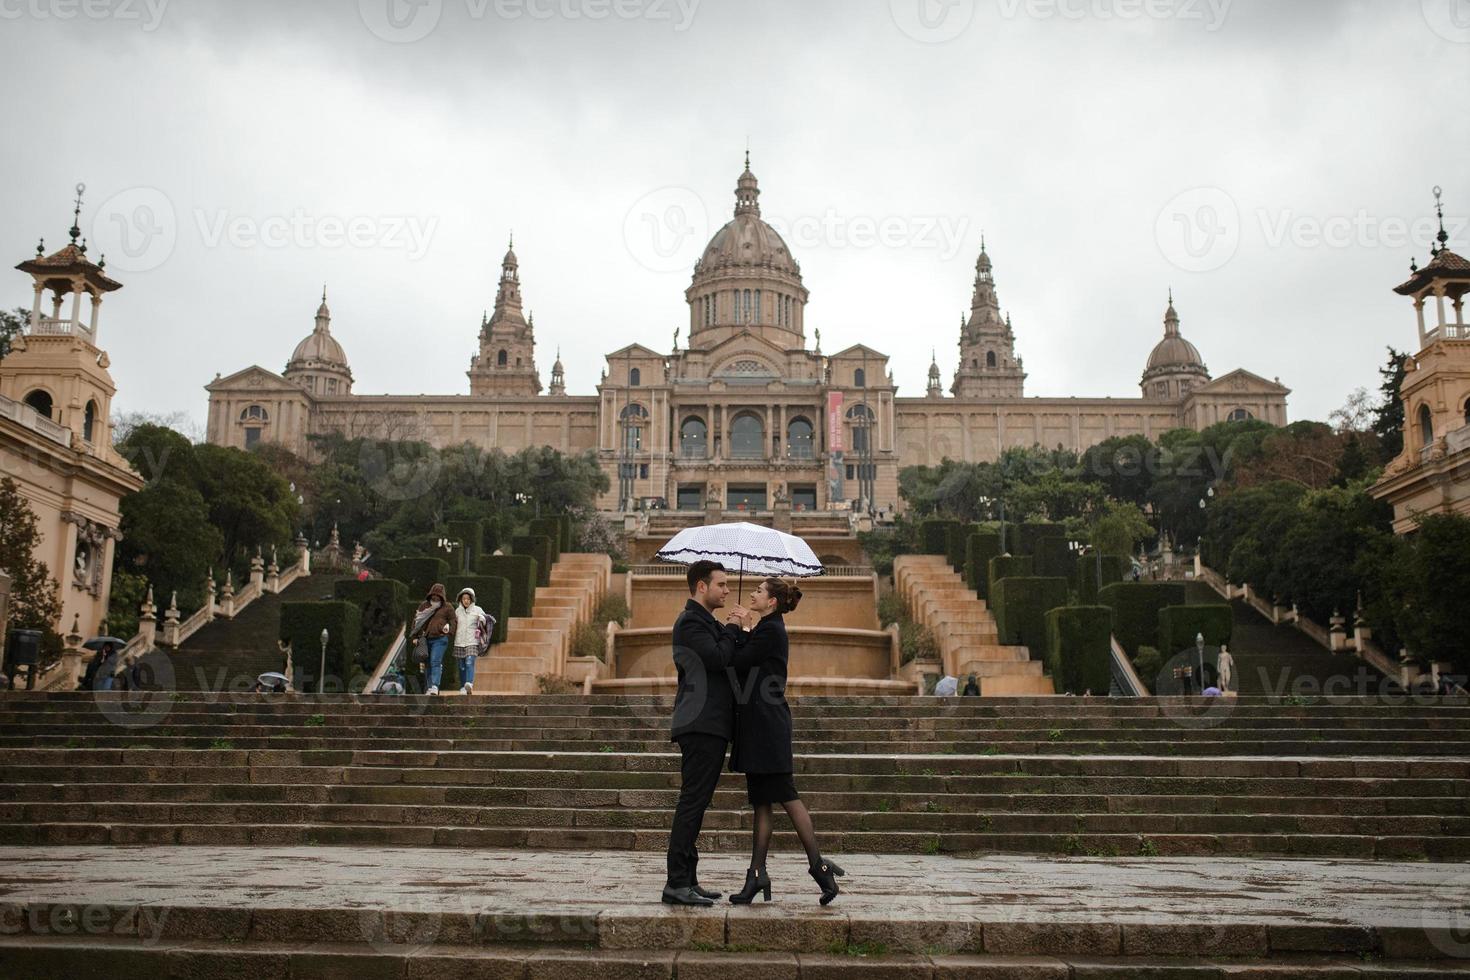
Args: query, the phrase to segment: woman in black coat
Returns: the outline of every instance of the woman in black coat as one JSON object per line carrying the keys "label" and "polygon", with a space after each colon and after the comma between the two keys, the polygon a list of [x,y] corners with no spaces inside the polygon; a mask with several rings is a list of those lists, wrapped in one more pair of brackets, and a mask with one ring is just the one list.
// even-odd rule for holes
{"label": "woman in black coat", "polygon": [[834,878],[846,872],[820,855],[810,814],[797,793],[793,779],[792,718],[785,696],[789,648],[783,614],[794,610],[801,597],[800,590],[775,578],[767,578],[750,595],[750,610],[761,618],[748,637],[739,661],[748,667],[737,677],[737,715],[730,770],[746,774],[748,798],[754,810],[752,861],[743,890],[730,896],[733,903],[748,904],[759,891],[767,902],[771,900],[771,885],[765,862],[774,826],[773,804],[781,804],[789,816],[807,854],[810,873],[822,889],[821,905],[829,904],[840,891]]}

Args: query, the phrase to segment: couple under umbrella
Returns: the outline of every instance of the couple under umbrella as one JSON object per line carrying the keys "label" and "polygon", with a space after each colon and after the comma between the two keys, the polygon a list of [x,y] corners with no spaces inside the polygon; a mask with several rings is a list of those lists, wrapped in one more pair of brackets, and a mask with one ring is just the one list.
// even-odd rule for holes
{"label": "couple under umbrella", "polygon": [[[793,783],[792,716],[784,695],[789,651],[783,615],[796,609],[802,592],[775,574],[821,575],[821,565],[801,539],[749,524],[728,524],[682,531],[656,557],[690,565],[686,575],[690,598],[673,629],[673,655],[678,677],[671,737],[681,751],[681,790],[670,834],[664,904],[710,906],[722,895],[698,885],[696,841],[730,748],[730,770],[745,773],[748,799],[754,811],[752,855],[743,889],[729,897],[732,903],[747,904],[758,894],[770,902],[773,887],[765,863],[774,826],[774,804],[783,806],[807,854],[810,874],[821,890],[820,904],[828,904],[840,893],[836,878],[846,872],[820,854],[810,814]],[[715,614],[725,607],[730,588],[726,563],[738,566],[738,591],[746,570],[760,575],[744,606],[737,605],[720,621]]]}

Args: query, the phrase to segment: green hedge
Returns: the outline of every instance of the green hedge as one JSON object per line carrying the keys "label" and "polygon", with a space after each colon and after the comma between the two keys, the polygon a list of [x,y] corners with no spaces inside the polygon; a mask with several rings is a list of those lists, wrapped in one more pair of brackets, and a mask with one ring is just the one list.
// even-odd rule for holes
{"label": "green hedge", "polygon": [[502,643],[506,641],[511,598],[511,584],[505,577],[475,575],[471,576],[451,576],[448,586],[448,593],[452,601],[456,600],[460,591],[467,587],[475,591],[477,604],[487,613],[496,619],[496,625],[492,634],[492,643]]}
{"label": "green hedge", "polygon": [[370,675],[386,651],[387,645],[405,624],[410,601],[410,596],[407,586],[396,580],[379,578],[359,581],[354,578],[343,578],[336,581],[333,588],[334,599],[350,602],[361,610],[357,663]]}
{"label": "green hedge", "polygon": [[443,583],[450,573],[449,564],[443,559],[436,556],[404,558],[385,561],[378,566],[378,572],[382,577],[399,581],[407,587],[411,598],[422,600],[434,583]]}
{"label": "green hedge", "polygon": [[559,559],[562,551],[563,525],[562,521],[557,517],[533,519],[529,524],[528,536],[543,536],[547,538],[550,545],[550,556],[553,563]]}
{"label": "green hedge", "polygon": [[535,558],[527,555],[486,556],[479,561],[476,571],[479,575],[503,578],[509,582],[509,615],[513,617],[528,617],[532,615],[538,576],[538,564]]}
{"label": "green hedge", "polygon": [[450,556],[451,571],[458,574],[462,568],[473,569],[478,558],[485,553],[483,545],[483,526],[479,520],[449,521],[446,526],[446,536],[450,539],[461,543],[464,553],[456,549]]}
{"label": "green hedge", "polygon": [[953,569],[962,573],[965,571],[967,545],[969,536],[982,530],[981,526],[977,524],[956,523],[947,530],[945,557]]}
{"label": "green hedge", "polygon": [[1025,645],[1030,649],[1033,659],[1042,659],[1045,652],[1047,639],[1045,615],[1049,610],[1067,604],[1069,597],[1068,583],[1063,578],[1010,575],[996,582],[992,594],[991,609],[997,624],[1001,643],[1007,645]]}
{"label": "green hedge", "polygon": [[1036,539],[1033,556],[1035,573],[1040,576],[1066,578],[1071,586],[1076,584],[1077,568],[1077,554],[1071,550],[1070,543],[1065,537],[1046,536]]}
{"label": "green hedge", "polygon": [[573,551],[573,543],[575,536],[575,530],[572,515],[563,513],[558,519],[561,524],[561,533],[560,552],[565,553]]}
{"label": "green hedge", "polygon": [[929,519],[920,523],[919,536],[920,553],[931,555],[947,555],[950,528],[960,526],[960,522],[951,520]]}
{"label": "green hedge", "polygon": [[543,535],[518,535],[512,538],[512,552],[518,555],[528,555],[536,559],[537,584],[541,586],[549,585],[551,569],[554,559],[551,540]]}
{"label": "green hedge", "polygon": [[1158,612],[1166,607],[1184,605],[1186,601],[1186,586],[1182,583],[1154,582],[1121,582],[1105,586],[1099,592],[1099,603],[1111,607],[1114,612],[1114,632],[1119,642],[1131,656],[1143,646],[1158,647]]}
{"label": "green hedge", "polygon": [[1045,614],[1046,643],[1045,662],[1058,693],[1106,695],[1111,689],[1111,659],[1112,609],[1106,606],[1066,606],[1048,610]]}
{"label": "green hedge", "polygon": [[1038,543],[1047,538],[1065,538],[1065,530],[1063,525],[1051,522],[1025,522],[1019,525],[1016,540],[1018,544],[1017,553],[1025,555],[1036,555]]}
{"label": "green hedge", "polygon": [[966,547],[965,578],[970,587],[976,591],[980,598],[987,599],[989,595],[989,562],[1000,554],[999,533],[989,530],[983,530],[969,535]]}
{"label": "green hedge", "polygon": [[1031,556],[1000,555],[991,559],[988,567],[986,600],[994,598],[997,582],[1009,576],[1031,576],[1034,570]]}
{"label": "green hedge", "polygon": [[1194,649],[1196,635],[1203,634],[1206,646],[1217,647],[1229,644],[1233,628],[1233,610],[1227,603],[1170,606],[1161,609],[1157,615],[1159,648],[1167,657],[1186,649]]}
{"label": "green hedge", "polygon": [[[1094,603],[1098,601],[1098,577],[1099,559],[1093,555],[1081,556],[1078,567],[1079,595],[1083,603]],[[1123,581],[1125,565],[1129,561],[1121,556],[1102,556],[1100,564],[1102,575],[1101,586]]]}
{"label": "green hedge", "polygon": [[358,606],[346,601],[324,602],[284,602],[281,607],[279,638],[292,646],[293,688],[300,692],[320,692],[321,633],[324,628],[329,632],[326,654],[326,691],[345,691],[354,673],[363,673],[356,668],[355,660],[359,646],[362,613]]}

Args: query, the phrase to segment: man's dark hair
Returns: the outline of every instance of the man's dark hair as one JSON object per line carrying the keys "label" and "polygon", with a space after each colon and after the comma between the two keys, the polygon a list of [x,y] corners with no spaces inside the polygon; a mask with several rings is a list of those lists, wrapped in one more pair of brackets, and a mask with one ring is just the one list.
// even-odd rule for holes
{"label": "man's dark hair", "polygon": [[715,571],[726,571],[722,563],[708,560],[698,560],[689,567],[686,577],[691,596],[695,594],[700,583],[708,583]]}

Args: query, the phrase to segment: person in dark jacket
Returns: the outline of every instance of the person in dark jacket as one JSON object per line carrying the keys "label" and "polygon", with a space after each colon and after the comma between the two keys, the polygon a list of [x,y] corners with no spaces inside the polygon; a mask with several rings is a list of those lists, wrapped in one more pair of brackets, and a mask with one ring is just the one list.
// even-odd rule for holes
{"label": "person in dark jacket", "polygon": [[708,906],[722,895],[698,887],[696,840],[724,764],[726,751],[734,729],[734,695],[730,676],[736,653],[746,640],[741,627],[748,615],[743,608],[733,609],[726,624],[719,623],[713,612],[723,607],[729,590],[722,564],[701,560],[688,567],[687,581],[691,596],[673,628],[673,657],[677,673],[677,689],[670,736],[681,751],[681,788],[670,834],[667,857],[667,877],[661,900],[666,904]]}
{"label": "person in dark jacket", "polygon": [[428,679],[427,695],[438,695],[445,653],[456,630],[457,622],[452,605],[447,602],[445,587],[442,583],[434,583],[423,601],[418,607],[415,622],[422,618],[422,622],[410,636],[411,640],[420,636],[425,640],[429,656],[426,672]]}
{"label": "person in dark jacket", "polygon": [[842,868],[821,856],[809,811],[799,797],[793,779],[792,718],[785,694],[790,649],[783,615],[796,609],[802,594],[799,589],[776,578],[767,578],[750,594],[750,613],[761,618],[748,635],[739,660],[749,667],[737,669],[737,721],[729,768],[746,774],[748,799],[754,810],[752,859],[743,890],[731,896],[732,903],[749,904],[757,892],[763,892],[765,901],[771,900],[771,883],[765,865],[774,825],[773,804],[781,804],[792,822],[809,860],[809,872],[821,889],[820,903],[827,906],[840,892],[835,878],[845,874]]}

